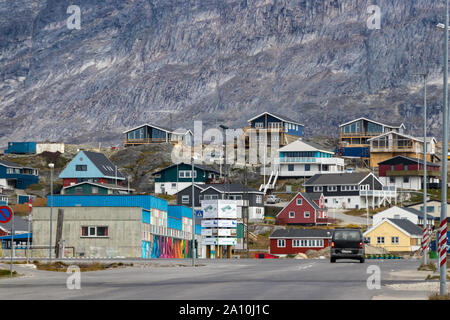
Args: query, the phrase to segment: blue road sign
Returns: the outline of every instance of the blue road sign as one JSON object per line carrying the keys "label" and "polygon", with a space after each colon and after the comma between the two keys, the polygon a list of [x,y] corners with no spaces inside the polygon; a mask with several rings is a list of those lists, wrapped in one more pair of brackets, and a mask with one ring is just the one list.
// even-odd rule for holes
{"label": "blue road sign", "polygon": [[11,219],[13,215],[12,209],[10,207],[6,206],[0,206],[0,223],[8,223]]}
{"label": "blue road sign", "polygon": [[198,217],[203,217],[203,211],[201,210],[195,210],[195,216]]}

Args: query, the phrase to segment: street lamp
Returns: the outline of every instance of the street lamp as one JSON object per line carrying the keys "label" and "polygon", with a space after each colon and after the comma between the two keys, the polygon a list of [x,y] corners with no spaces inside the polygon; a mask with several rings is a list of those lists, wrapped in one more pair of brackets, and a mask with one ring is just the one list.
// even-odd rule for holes
{"label": "street lamp", "polygon": [[[438,258],[440,273],[440,295],[447,295],[446,280],[446,275],[447,271],[446,265],[447,245],[447,161],[448,139],[448,51],[449,17],[449,0],[446,0],[445,13],[445,24],[440,23],[436,26],[444,32],[444,76],[443,93],[444,97],[443,116],[443,142],[442,147],[443,151],[442,168],[442,174],[441,178],[442,182],[441,189],[441,200],[440,229],[438,242],[439,253]],[[442,256],[440,251],[444,251]],[[427,211],[425,207],[423,211]]]}
{"label": "street lamp", "polygon": [[[427,136],[426,132],[427,124],[427,100],[426,102],[427,97],[427,93],[426,89],[427,85],[427,73],[419,73],[414,75],[419,75],[423,77],[424,83],[424,147],[423,164],[424,170],[423,181],[424,187],[423,197],[424,219],[424,232],[428,232],[427,217],[427,160],[426,156],[427,152]],[[423,264],[426,265],[427,263],[428,248],[428,244],[426,242],[423,252]],[[422,243],[422,248],[424,245]]]}
{"label": "street lamp", "polygon": [[50,228],[49,233],[50,237],[49,244],[49,259],[51,263],[52,255],[52,220],[53,200],[53,173],[54,165],[55,164],[51,163],[47,166],[49,166],[51,172],[50,185],[51,196],[50,201]]}

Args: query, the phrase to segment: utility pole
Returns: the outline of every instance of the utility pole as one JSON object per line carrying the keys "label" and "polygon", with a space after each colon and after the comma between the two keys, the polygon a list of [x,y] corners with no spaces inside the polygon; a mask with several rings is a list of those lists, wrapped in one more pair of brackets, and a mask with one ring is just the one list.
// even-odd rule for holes
{"label": "utility pole", "polygon": [[194,200],[194,157],[192,157],[191,160],[191,168],[192,188],[192,196],[191,200],[192,208],[192,266],[195,267],[195,223]]}
{"label": "utility pole", "polygon": [[[447,295],[446,281],[447,265],[446,261],[447,251],[447,169],[448,137],[448,60],[448,49],[449,7],[449,0],[446,0],[445,11],[444,38],[444,80],[443,89],[444,103],[442,115],[443,115],[443,122],[442,165],[442,174],[441,178],[442,182],[441,187],[441,207],[440,220],[439,237],[438,242],[439,254],[440,284],[440,295]],[[438,24],[438,28],[442,29],[442,24]]]}
{"label": "utility pole", "polygon": [[50,203],[51,201],[50,212],[50,222],[49,243],[49,260],[51,263],[52,255],[52,219],[53,201],[53,172],[54,164],[50,162],[49,166],[51,173],[51,182],[50,188],[51,194]]}
{"label": "utility pole", "polygon": [[[428,228],[427,211],[427,99],[427,73],[419,73],[423,78],[424,84],[424,137],[423,160],[423,166],[424,170],[423,177],[423,197],[424,219],[424,233],[427,235],[425,239],[428,242],[428,236],[429,232]],[[423,249],[423,264],[427,264],[428,254],[428,243],[422,244]]]}
{"label": "utility pole", "polygon": [[246,237],[245,235],[246,240],[246,244],[247,258],[249,258],[249,243],[248,239],[249,239],[248,235],[249,235],[248,225],[249,217],[248,198],[248,176],[247,167],[245,163],[244,166],[244,203],[245,213],[246,225],[245,223],[246,229]]}

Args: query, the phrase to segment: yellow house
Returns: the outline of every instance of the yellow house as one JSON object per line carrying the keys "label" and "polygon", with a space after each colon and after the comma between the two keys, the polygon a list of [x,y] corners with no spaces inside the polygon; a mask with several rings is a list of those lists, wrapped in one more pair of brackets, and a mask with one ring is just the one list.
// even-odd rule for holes
{"label": "yellow house", "polygon": [[421,248],[422,229],[407,219],[383,219],[364,233],[364,237],[369,241],[370,246],[381,247],[390,252],[412,252]]}

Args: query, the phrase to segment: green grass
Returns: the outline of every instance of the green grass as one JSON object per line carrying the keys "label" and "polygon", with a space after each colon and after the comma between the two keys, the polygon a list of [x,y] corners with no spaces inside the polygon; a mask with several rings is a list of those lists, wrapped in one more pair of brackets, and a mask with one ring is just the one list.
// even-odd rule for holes
{"label": "green grass", "polygon": [[[3,278],[10,277],[10,270],[0,270],[0,278]],[[13,277],[17,276],[18,275],[16,271],[13,271],[12,273]]]}
{"label": "green grass", "polygon": [[75,265],[79,267],[81,272],[92,271],[96,271],[127,266],[133,266],[133,264],[125,264],[121,262],[117,263],[73,263],[69,264],[62,262],[58,261],[51,263],[41,263],[37,261],[32,262],[36,265],[36,269],[39,270],[51,271],[60,272],[65,272],[69,266]]}
{"label": "green grass", "polygon": [[423,264],[420,265],[417,270],[420,271],[434,271],[432,272],[436,271],[436,267],[435,264],[431,263],[429,263],[425,265]]}

